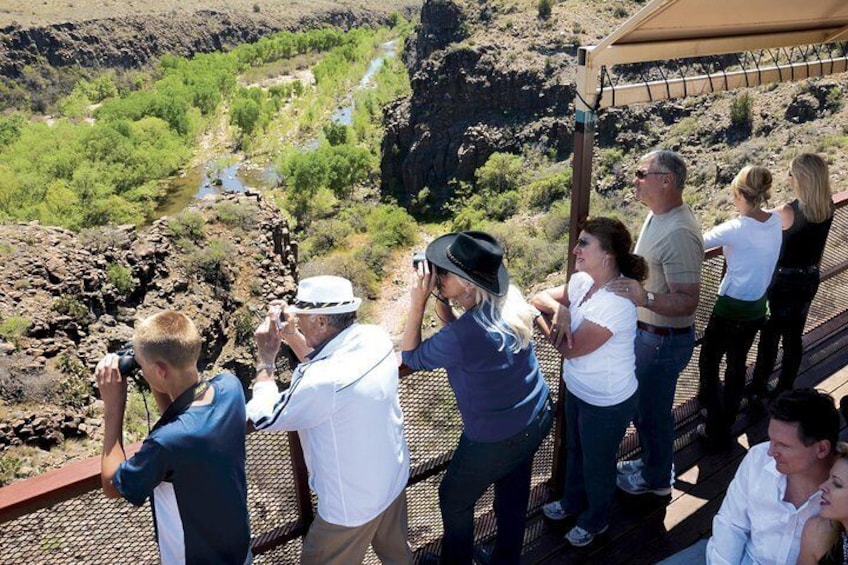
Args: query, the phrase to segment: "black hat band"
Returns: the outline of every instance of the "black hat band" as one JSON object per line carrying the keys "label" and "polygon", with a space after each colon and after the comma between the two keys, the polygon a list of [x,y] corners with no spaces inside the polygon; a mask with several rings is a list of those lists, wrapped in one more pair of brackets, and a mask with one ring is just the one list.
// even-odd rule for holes
{"label": "black hat band", "polygon": [[452,254],[450,248],[446,248],[446,255],[450,261],[465,271],[469,274],[476,276],[490,283],[496,281],[497,273],[492,274],[474,269],[467,266]]}
{"label": "black hat band", "polygon": [[308,302],[300,300],[295,300],[293,307],[303,310],[326,308],[332,308],[352,304],[356,301],[354,300],[345,301],[339,302]]}

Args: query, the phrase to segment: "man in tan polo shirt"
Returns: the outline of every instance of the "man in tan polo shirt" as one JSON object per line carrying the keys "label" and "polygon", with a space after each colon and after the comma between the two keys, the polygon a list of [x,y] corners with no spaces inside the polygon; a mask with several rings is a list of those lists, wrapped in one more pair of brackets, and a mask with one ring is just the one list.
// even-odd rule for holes
{"label": "man in tan polo shirt", "polygon": [[652,494],[664,496],[670,494],[673,481],[673,446],[674,424],[672,410],[677,379],[690,360],[694,346],[694,314],[697,308],[700,290],[700,275],[703,258],[703,242],[699,225],[691,210],[682,197],[687,174],[685,163],[676,152],[661,150],[651,152],[640,160],[634,179],[635,197],[650,209],[633,252],[644,257],[649,267],[648,277],[643,284],[631,279],[619,279],[609,284],[608,289],[630,299],[638,308],[638,328],[636,340],[636,373],[639,384],[639,403],[634,423],[639,433],[642,455],[641,459],[619,462],[617,487],[630,494]]}

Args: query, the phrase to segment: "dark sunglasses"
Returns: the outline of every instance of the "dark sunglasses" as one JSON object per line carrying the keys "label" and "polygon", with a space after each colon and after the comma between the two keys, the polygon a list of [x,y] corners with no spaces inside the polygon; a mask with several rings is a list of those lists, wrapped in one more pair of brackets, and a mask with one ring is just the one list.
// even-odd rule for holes
{"label": "dark sunglasses", "polygon": [[651,171],[636,170],[634,174],[637,178],[641,180],[645,178],[650,175],[656,175],[671,174],[667,172]]}

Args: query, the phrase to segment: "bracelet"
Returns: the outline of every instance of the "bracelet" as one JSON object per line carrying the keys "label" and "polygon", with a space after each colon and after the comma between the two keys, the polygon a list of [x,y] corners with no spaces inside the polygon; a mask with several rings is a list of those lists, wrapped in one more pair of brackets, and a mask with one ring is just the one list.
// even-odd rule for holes
{"label": "bracelet", "polygon": [[268,363],[264,364],[258,364],[254,367],[257,373],[263,370],[267,371],[272,374],[275,370],[275,364],[273,363]]}

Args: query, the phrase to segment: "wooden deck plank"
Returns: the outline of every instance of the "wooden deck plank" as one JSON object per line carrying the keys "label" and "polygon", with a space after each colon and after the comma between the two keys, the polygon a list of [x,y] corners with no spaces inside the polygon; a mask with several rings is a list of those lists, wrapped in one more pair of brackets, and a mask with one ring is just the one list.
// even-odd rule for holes
{"label": "wooden deck plank", "polygon": [[[636,498],[619,492],[614,507],[610,531],[599,538],[597,542],[585,548],[573,548],[562,538],[574,521],[558,526],[551,525],[538,516],[532,520],[532,528],[543,533],[525,548],[521,564],[550,563],[608,563],[649,564],[665,558],[685,548],[710,533],[713,517],[721,505],[725,492],[749,446],[766,440],[768,421],[765,412],[753,409],[742,412],[734,428],[738,444],[727,452],[719,453],[708,452],[700,442],[694,440],[695,422],[688,422],[679,429],[677,442],[683,446],[675,454],[675,464],[678,475],[674,490],[670,497],[641,496]],[[838,406],[840,398],[848,394],[848,330],[832,327],[818,336],[815,349],[805,356],[797,386],[814,386],[831,394]],[[841,437],[848,437],[844,421]]]}

